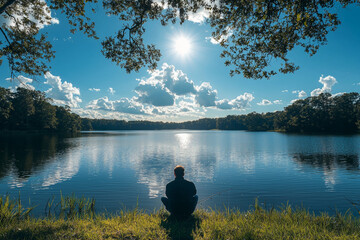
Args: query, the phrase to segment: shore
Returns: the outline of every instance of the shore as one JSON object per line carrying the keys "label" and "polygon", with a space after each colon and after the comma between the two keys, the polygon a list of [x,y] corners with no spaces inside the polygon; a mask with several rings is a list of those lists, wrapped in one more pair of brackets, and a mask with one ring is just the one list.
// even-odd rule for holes
{"label": "shore", "polygon": [[[252,210],[245,212],[226,210],[228,211],[211,211],[202,209],[198,210],[186,220],[180,221],[172,218],[164,209],[150,213],[137,209],[129,211],[123,211],[116,214],[95,214],[94,205],[94,200],[76,199],[69,197],[63,197],[60,203],[52,206],[52,202],[48,203],[48,213],[46,217],[40,218],[31,217],[30,213],[31,209],[22,209],[20,201],[11,201],[6,198],[0,198],[0,239],[183,239],[289,239],[360,239],[360,217],[349,214],[330,216],[325,213],[318,215],[299,209],[295,210],[288,206],[278,209],[267,210],[260,208],[256,201]],[[54,208],[54,214],[51,213]]]}

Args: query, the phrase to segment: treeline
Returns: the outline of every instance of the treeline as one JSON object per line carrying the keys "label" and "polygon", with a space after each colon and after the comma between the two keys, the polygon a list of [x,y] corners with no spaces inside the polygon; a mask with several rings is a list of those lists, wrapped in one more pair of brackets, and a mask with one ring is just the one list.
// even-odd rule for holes
{"label": "treeline", "polygon": [[267,131],[271,130],[289,132],[307,132],[342,133],[354,133],[360,131],[360,97],[359,93],[347,93],[335,96],[328,93],[324,93],[317,96],[299,100],[288,106],[282,111],[263,113],[258,113],[254,112],[244,115],[231,115],[221,118],[205,118],[193,121],[188,121],[179,123],[173,122],[134,121],[80,118],[77,114],[71,112],[69,107],[55,106],[51,104],[51,99],[47,98],[43,92],[21,88],[17,88],[17,92],[12,92],[8,89],[0,88],[0,130],[42,130],[53,131],[74,132],[82,130],[154,130],[177,129],[206,130],[216,129],[223,130],[234,130]]}
{"label": "treeline", "polygon": [[39,91],[31,90],[24,88],[17,88],[16,92],[12,92],[8,89],[0,87],[0,130],[39,130],[69,132],[81,131],[81,119],[77,114],[71,113],[70,108],[68,107],[55,106],[51,104],[51,99],[45,97],[45,93]]}
{"label": "treeline", "polygon": [[359,131],[360,127],[360,97],[358,93],[353,92],[336,96],[326,93],[321,94],[318,96],[298,100],[281,111],[265,113],[258,113],[254,112],[244,115],[232,115],[222,118],[207,118],[179,123],[169,122],[135,121],[114,120],[100,119],[82,119],[82,126],[83,130],[154,130],[177,129],[209,130],[213,129],[226,130],[236,130],[265,131],[274,130],[278,131],[293,132],[354,133]]}

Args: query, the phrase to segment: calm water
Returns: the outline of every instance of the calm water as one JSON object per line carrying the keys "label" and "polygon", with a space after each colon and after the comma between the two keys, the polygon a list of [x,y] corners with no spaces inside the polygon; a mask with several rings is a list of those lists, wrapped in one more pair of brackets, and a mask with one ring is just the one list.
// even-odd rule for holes
{"label": "calm water", "polygon": [[186,178],[194,182],[198,190],[200,206],[204,208],[210,207],[221,209],[225,207],[237,208],[245,212],[256,198],[268,206],[280,206],[288,201],[291,205],[302,206],[311,210],[334,213],[336,209],[343,212],[352,207],[347,199],[360,202],[360,169],[359,165],[360,143],[360,136],[317,136],[295,135],[267,132],[217,131],[112,131],[84,133],[77,137],[67,138],[46,135],[0,136],[0,194],[17,196],[20,190],[23,200],[31,199],[32,205],[38,205],[36,214],[41,214],[48,199],[54,195],[58,200],[61,191],[65,196],[74,193],[78,196],[95,197],[98,211],[105,211],[115,212],[125,207],[132,210],[138,202],[140,208],[151,210],[161,208],[160,198],[164,193],[166,183],[173,179],[173,167],[178,164],[184,165],[186,170]]}

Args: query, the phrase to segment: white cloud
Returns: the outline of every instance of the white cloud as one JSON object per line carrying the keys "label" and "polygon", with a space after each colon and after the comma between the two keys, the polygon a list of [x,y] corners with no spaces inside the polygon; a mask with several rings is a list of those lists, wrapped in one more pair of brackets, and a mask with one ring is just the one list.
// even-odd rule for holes
{"label": "white cloud", "polygon": [[[209,82],[204,82],[199,86],[195,86],[194,82],[187,77],[181,70],[176,70],[174,66],[164,63],[161,68],[153,71],[149,71],[149,77],[141,79],[135,89],[136,95],[130,99],[126,98],[122,98],[119,100],[112,101],[105,97],[93,100],[87,106],[87,111],[81,112],[85,115],[94,116],[94,111],[98,111],[104,116],[108,117],[112,116],[117,117],[122,117],[126,119],[133,118],[136,116],[146,115],[146,119],[158,119],[169,120],[165,117],[175,117],[178,119],[185,117],[192,117],[196,118],[205,113],[207,107],[224,110],[243,110],[250,106],[250,102],[254,99],[253,95],[249,93],[245,93],[231,100],[225,99],[217,100],[217,90],[213,89]],[[123,114],[131,114],[126,116]]]}
{"label": "white cloud", "polygon": [[227,99],[221,99],[223,100],[216,101],[216,107],[223,110],[228,110],[233,109],[234,106],[231,104],[229,103],[231,102]]}
{"label": "white cloud", "polygon": [[203,107],[208,107],[215,106],[216,97],[217,95],[217,90],[213,90],[211,84],[208,82],[203,82],[200,86],[196,87],[197,93],[195,99],[198,104]]}
{"label": "white cloud", "polygon": [[90,88],[87,90],[92,91],[99,92],[100,90],[101,89],[94,88]]}
{"label": "white cloud", "polygon": [[148,104],[156,106],[170,106],[174,105],[175,100],[175,96],[170,92],[170,90],[165,87],[163,83],[159,82],[147,82],[143,80],[141,80],[139,84],[135,89],[135,91],[138,95],[138,97],[136,97],[136,100],[141,103]]}
{"label": "white cloud", "polygon": [[298,96],[299,98],[303,98],[307,97],[307,93],[305,91],[301,90],[300,92],[299,90]]}
{"label": "white cloud", "polygon": [[[192,22],[201,24],[205,22],[208,17],[209,19],[210,14],[209,10],[208,10],[203,7],[200,8],[196,11],[198,12],[188,12],[188,20]],[[162,0],[153,0],[154,3],[159,5],[163,7],[165,9],[169,8],[169,5],[165,2],[166,3],[162,3]],[[219,5],[219,0],[214,0],[216,1],[210,0],[205,0],[205,3],[209,4],[211,6]]]}
{"label": "white cloud", "polygon": [[227,27],[224,33],[225,34],[223,34],[217,38],[215,39],[212,35],[211,37],[207,37],[204,39],[209,40],[211,40],[209,41],[213,44],[220,44],[222,42],[227,42],[228,38],[232,36],[233,34],[233,30],[228,27]]}
{"label": "white cloud", "polygon": [[67,105],[71,107],[75,108],[79,107],[79,103],[83,101],[78,97],[80,96],[80,92],[79,88],[74,87],[71,83],[66,82],[66,81],[62,83],[61,77],[52,75],[49,71],[44,76],[47,81],[43,83],[51,86],[51,88],[45,91],[48,97],[52,98],[55,104],[63,105]]}
{"label": "white cloud", "polygon": [[146,114],[146,112],[143,106],[135,101],[134,99],[122,98],[120,100],[114,101],[114,105],[113,103],[114,109],[115,111],[124,113],[135,114]]}
{"label": "white cloud", "polygon": [[12,78],[8,78],[5,80],[9,81],[13,81],[17,83],[17,87],[16,85],[15,89],[19,87],[24,88],[31,90],[35,90],[35,87],[29,84],[33,82],[33,79],[27,78],[21,75],[13,79]]}
{"label": "white cloud", "polygon": [[[13,18],[5,14],[0,15],[0,26],[5,27],[11,27],[15,26],[15,21],[19,21],[21,25],[22,19],[27,16],[30,20],[35,23],[37,28],[41,29],[48,25],[55,24],[59,24],[59,20],[51,16],[51,11],[47,5],[47,4],[44,5],[42,9],[42,13],[46,16],[40,19],[36,19],[33,14],[30,13],[35,11],[34,6],[34,5],[30,3],[29,6],[15,5],[18,6],[18,7],[14,13],[12,14]],[[44,0],[40,0],[41,4],[46,2]],[[23,15],[24,12],[28,13],[28,16]],[[21,28],[26,29],[25,25]]]}
{"label": "white cloud", "polygon": [[164,84],[165,87],[171,92],[177,95],[185,95],[190,93],[194,93],[196,92],[193,81],[189,80],[186,74],[184,73],[180,70],[175,70],[175,67],[173,65],[169,65],[165,63],[162,66],[161,70],[156,70],[152,72],[148,72],[152,75],[147,79],[142,81],[145,83],[150,84],[150,83],[154,84],[159,83]]}
{"label": "white cloud", "polygon": [[86,108],[95,110],[114,111],[122,113],[135,114],[146,114],[146,112],[143,106],[135,101],[134,99],[122,98],[118,100],[113,101],[109,100],[107,96],[105,96],[105,97],[93,100],[86,107]]}
{"label": "white cloud", "polygon": [[287,90],[282,90],[283,93],[287,93],[289,91]]}
{"label": "white cloud", "polygon": [[333,86],[337,83],[336,79],[332,76],[328,75],[330,76],[325,77],[325,79],[322,75],[319,80],[320,83],[324,85],[322,86],[324,87],[315,89],[311,92],[311,96],[317,96],[321,94],[322,93],[331,93],[332,89]]}
{"label": "white cloud", "polygon": [[108,91],[110,94],[114,94],[116,92],[113,88],[109,87]]}
{"label": "white cloud", "polygon": [[93,100],[87,105],[87,108],[93,109],[104,110],[114,110],[113,103],[113,101],[109,101],[108,97],[106,95],[105,97]]}
{"label": "white cloud", "polygon": [[203,8],[200,8],[196,13],[190,12],[188,15],[188,20],[193,22],[201,24],[205,22],[208,17],[210,16],[210,12],[207,10]]}
{"label": "white cloud", "polygon": [[239,110],[243,110],[249,107],[250,106],[250,102],[254,99],[253,95],[250,93],[245,93],[242,95],[240,95],[234,99],[230,101],[227,99],[216,101],[216,106],[217,108],[225,110],[230,109]]}
{"label": "white cloud", "polygon": [[289,102],[292,104],[296,101],[302,98],[303,98],[307,97],[307,93],[303,90],[299,91],[301,90],[296,90],[291,92],[294,94],[297,94],[298,95],[298,99],[294,99]]}
{"label": "white cloud", "polygon": [[182,100],[180,102],[173,106],[169,107],[153,107],[151,111],[152,114],[159,116],[168,116],[166,117],[173,116],[188,116],[186,117],[192,116],[196,117],[202,114],[199,109],[196,108],[196,104],[194,102],[190,102]]}
{"label": "white cloud", "polygon": [[260,102],[256,104],[262,106],[272,105],[273,103],[270,101],[266,99],[264,99]]}
{"label": "white cloud", "polygon": [[333,94],[332,97],[340,96],[344,94],[346,94],[346,92],[338,92],[340,93]]}
{"label": "white cloud", "polygon": [[153,71],[149,71],[150,77],[140,80],[139,85],[135,88],[135,92],[138,94],[137,101],[146,104],[157,106],[170,106],[174,105],[176,97],[185,96],[191,94],[196,94],[196,90],[193,81],[188,78],[181,70],[176,70],[174,66],[164,63],[161,69]]}
{"label": "white cloud", "polygon": [[281,105],[282,104],[282,100],[274,100],[273,103],[277,105]]}

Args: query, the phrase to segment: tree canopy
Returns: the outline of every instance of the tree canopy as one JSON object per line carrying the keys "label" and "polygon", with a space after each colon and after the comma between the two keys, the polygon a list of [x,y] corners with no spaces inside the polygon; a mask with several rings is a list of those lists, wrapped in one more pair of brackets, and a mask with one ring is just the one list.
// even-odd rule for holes
{"label": "tree canopy", "polygon": [[22,88],[18,88],[13,92],[8,89],[0,87],[0,130],[36,130],[56,132],[76,132],[81,130],[81,119],[77,114],[71,113],[69,107],[55,106],[51,104],[52,100],[46,97],[44,92]]}
{"label": "tree canopy", "polygon": [[[41,75],[49,70],[49,61],[55,56],[51,44],[42,28],[52,22],[50,11],[57,10],[64,14],[72,27],[71,32],[80,31],[92,38],[98,39],[96,32],[95,23],[90,17],[91,13],[96,11],[96,6],[101,3],[107,15],[115,15],[123,25],[113,36],[108,36],[101,40],[103,55],[124,69],[128,72],[137,71],[143,67],[155,69],[161,56],[160,50],[154,44],[144,42],[145,24],[150,21],[155,20],[162,25],[179,22],[183,23],[189,19],[189,15],[205,10],[208,15],[206,21],[213,29],[212,36],[224,48],[220,56],[225,59],[225,65],[230,66],[230,76],[240,74],[247,78],[269,78],[278,73],[291,73],[300,68],[288,58],[289,52],[298,46],[303,48],[306,53],[314,55],[322,44],[326,44],[328,32],[335,30],[340,23],[336,10],[338,6],[345,7],[351,4],[360,5],[360,0],[231,0],[105,0],[101,1],[91,0],[0,0],[0,16],[4,22],[0,27],[0,65],[5,57],[8,61],[12,76],[21,73],[31,75]],[[281,62],[279,69],[275,69],[270,65],[273,60]]]}

